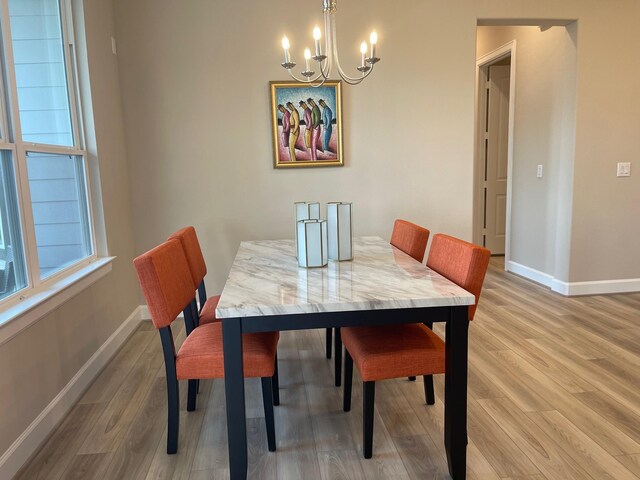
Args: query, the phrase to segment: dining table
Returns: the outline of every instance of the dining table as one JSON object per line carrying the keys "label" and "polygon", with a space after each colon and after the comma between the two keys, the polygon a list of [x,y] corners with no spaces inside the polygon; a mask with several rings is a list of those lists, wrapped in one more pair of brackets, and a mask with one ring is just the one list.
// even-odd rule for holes
{"label": "dining table", "polygon": [[445,322],[444,443],[450,476],[456,480],[466,478],[467,415],[468,306],[475,304],[475,297],[451,281],[412,258],[379,237],[369,236],[353,238],[353,258],[349,261],[329,261],[327,266],[319,268],[298,267],[294,240],[266,240],[241,242],[216,309],[216,315],[222,322],[230,480],[247,479],[248,458],[242,344],[242,333],[392,324]]}

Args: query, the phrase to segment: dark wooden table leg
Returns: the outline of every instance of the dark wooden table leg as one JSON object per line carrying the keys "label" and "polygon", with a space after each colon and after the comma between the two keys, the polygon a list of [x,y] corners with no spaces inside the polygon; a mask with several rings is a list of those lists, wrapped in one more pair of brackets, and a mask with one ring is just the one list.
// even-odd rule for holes
{"label": "dark wooden table leg", "polygon": [[467,379],[468,357],[468,307],[451,307],[450,317],[446,324],[446,363],[445,386],[445,413],[444,436],[449,472],[453,480],[461,480],[466,478],[467,417]]}
{"label": "dark wooden table leg", "polygon": [[342,352],[341,331],[339,327],[335,328],[334,341],[334,366],[335,386],[337,387],[341,386],[342,364]]}
{"label": "dark wooden table leg", "polygon": [[222,319],[225,383],[229,460],[230,480],[247,480],[247,438],[246,421],[242,343],[241,320],[237,318]]}

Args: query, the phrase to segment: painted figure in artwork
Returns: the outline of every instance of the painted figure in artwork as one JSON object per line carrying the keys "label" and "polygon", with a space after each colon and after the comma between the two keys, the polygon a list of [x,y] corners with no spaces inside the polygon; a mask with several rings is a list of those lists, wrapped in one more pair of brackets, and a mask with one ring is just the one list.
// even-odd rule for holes
{"label": "painted figure in artwork", "polygon": [[291,101],[286,104],[290,112],[291,112],[290,117],[289,145],[290,159],[292,162],[296,162],[295,147],[299,134],[300,128],[300,120],[299,113]]}
{"label": "painted figure in artwork", "polygon": [[329,143],[331,138],[332,132],[332,128],[333,112],[323,99],[319,99],[319,105],[323,107],[322,114],[322,122],[324,126],[324,137],[323,144],[325,152],[329,152]]}
{"label": "painted figure in artwork", "polygon": [[299,105],[303,110],[303,119],[305,123],[305,145],[307,149],[311,147],[311,122],[312,114],[311,110],[304,101],[300,100]]}
{"label": "painted figure in artwork", "polygon": [[288,148],[289,144],[289,139],[291,126],[290,123],[290,118],[291,114],[285,108],[282,104],[279,104],[277,108],[282,114],[282,136],[283,146]]}
{"label": "painted figure in artwork", "polygon": [[320,125],[321,119],[321,113],[319,108],[316,104],[313,99],[309,98],[306,100],[311,107],[311,151],[311,160],[317,160],[317,150],[321,149],[320,140],[320,133],[321,129]]}

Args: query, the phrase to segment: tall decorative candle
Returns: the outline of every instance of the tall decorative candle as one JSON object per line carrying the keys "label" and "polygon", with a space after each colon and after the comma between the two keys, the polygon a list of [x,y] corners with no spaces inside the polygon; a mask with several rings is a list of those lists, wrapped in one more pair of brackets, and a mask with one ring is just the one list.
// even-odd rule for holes
{"label": "tall decorative candle", "polygon": [[296,250],[296,257],[298,257],[298,244],[297,240],[298,230],[298,223],[300,220],[315,219],[320,219],[320,206],[319,202],[294,202],[295,214],[295,228]]}
{"label": "tall decorative candle", "polygon": [[352,234],[352,204],[343,202],[329,202],[327,206],[328,250],[329,258],[333,260],[344,261],[353,259]]}
{"label": "tall decorative candle", "polygon": [[328,262],[327,241],[327,222],[324,220],[302,220],[297,223],[298,229],[297,239],[298,253],[298,265],[307,268],[326,266]]}

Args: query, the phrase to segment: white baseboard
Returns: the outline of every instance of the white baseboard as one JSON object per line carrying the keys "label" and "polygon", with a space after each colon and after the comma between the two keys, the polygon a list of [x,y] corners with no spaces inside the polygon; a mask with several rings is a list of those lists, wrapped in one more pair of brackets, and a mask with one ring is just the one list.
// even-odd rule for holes
{"label": "white baseboard", "polygon": [[621,279],[598,281],[570,282],[565,282],[557,279],[550,275],[509,260],[507,270],[530,280],[548,287],[553,291],[566,296],[593,295],[623,293],[640,292],[640,278],[634,279]]}
{"label": "white baseboard", "polygon": [[509,260],[507,267],[507,270],[511,272],[538,283],[551,288],[553,279],[551,275],[545,273]]}
{"label": "white baseboard", "polygon": [[136,328],[142,319],[141,312],[141,307],[137,307],[133,312],[104,343],[81,368],[61,391],[2,455],[0,459],[0,478],[11,479],[33,455],[66,415],[91,383]]}
{"label": "white baseboard", "polygon": [[567,296],[592,295],[621,293],[640,292],[640,279],[624,279],[600,281],[572,282],[564,282],[554,279],[552,287],[552,290]]}

